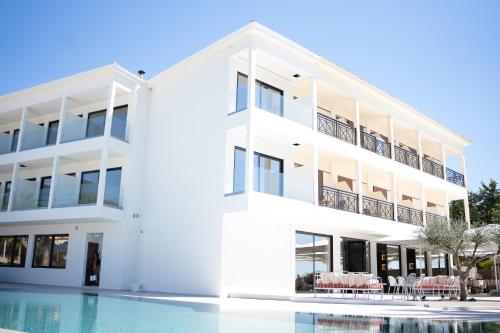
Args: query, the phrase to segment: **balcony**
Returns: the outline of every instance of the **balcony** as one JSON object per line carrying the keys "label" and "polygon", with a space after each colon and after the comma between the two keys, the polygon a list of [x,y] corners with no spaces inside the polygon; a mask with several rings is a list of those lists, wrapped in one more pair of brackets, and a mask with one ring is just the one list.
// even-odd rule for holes
{"label": "balcony", "polygon": [[397,211],[398,221],[400,222],[407,223],[419,226],[423,226],[423,214],[421,210],[419,210],[412,208],[398,205],[397,207]]}
{"label": "balcony", "polygon": [[427,223],[432,222],[438,222],[447,223],[447,218],[444,216],[428,212],[426,212],[426,219]]}
{"label": "balcony", "polygon": [[317,117],[318,124],[317,122],[318,131],[325,134],[336,138],[349,143],[356,145],[356,129],[337,120],[320,113],[318,113]]}
{"label": "balcony", "polygon": [[371,216],[390,220],[394,220],[394,207],[393,203],[388,202],[368,197],[363,196],[363,214]]}
{"label": "balcony", "polygon": [[447,181],[462,187],[465,187],[464,175],[451,169],[447,168],[446,169],[446,179]]}
{"label": "balcony", "polygon": [[347,211],[351,212],[358,213],[358,194],[337,189],[332,188],[327,186],[319,186],[319,205],[326,207]]}
{"label": "balcony", "polygon": [[397,146],[394,146],[395,158],[396,161],[409,166],[416,169],[420,169],[419,157],[420,156],[410,151]]}
{"label": "balcony", "polygon": [[365,132],[361,132],[361,147],[368,150],[385,157],[391,158],[391,144],[380,139],[373,135],[369,134]]}
{"label": "balcony", "polygon": [[443,171],[443,166],[440,164],[436,162],[430,160],[424,157],[423,159],[422,157],[422,168],[424,172],[442,179],[444,178]]}

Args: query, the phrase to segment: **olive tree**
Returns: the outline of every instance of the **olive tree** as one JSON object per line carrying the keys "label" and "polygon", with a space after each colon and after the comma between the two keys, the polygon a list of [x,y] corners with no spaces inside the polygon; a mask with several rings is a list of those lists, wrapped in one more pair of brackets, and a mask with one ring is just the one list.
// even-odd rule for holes
{"label": "olive tree", "polygon": [[463,301],[467,300],[467,280],[471,269],[481,260],[486,257],[480,255],[479,250],[486,246],[495,247],[496,253],[492,252],[489,256],[499,253],[500,237],[500,228],[486,227],[468,230],[466,223],[459,221],[450,223],[450,224],[437,221],[429,221],[426,226],[421,229],[418,234],[419,241],[437,251],[449,253],[453,256],[453,261],[456,266],[460,280],[460,300]]}

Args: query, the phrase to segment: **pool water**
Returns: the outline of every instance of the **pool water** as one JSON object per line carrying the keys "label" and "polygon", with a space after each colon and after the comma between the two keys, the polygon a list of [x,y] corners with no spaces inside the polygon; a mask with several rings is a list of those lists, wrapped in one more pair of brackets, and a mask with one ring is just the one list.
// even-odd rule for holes
{"label": "pool water", "polygon": [[218,305],[191,303],[181,303],[96,295],[83,293],[59,293],[12,291],[0,291],[0,327],[27,332],[42,333],[53,333],[58,332],[69,333],[90,332],[115,333],[130,332],[139,333],[170,332],[181,333],[188,332],[227,333],[231,332],[242,333],[279,333],[346,332],[430,332],[434,333],[479,332],[483,333],[500,332],[500,322],[433,321],[410,318],[368,317],[304,313],[266,312],[261,313],[247,312],[229,312],[221,311]]}

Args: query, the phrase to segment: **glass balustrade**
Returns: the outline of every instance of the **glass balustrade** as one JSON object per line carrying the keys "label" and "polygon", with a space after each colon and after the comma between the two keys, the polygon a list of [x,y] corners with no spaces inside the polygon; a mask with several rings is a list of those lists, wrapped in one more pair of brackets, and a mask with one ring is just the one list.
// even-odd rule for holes
{"label": "glass balustrade", "polygon": [[0,133],[0,154],[4,154],[12,152],[11,151],[13,135],[9,133]]}
{"label": "glass balustrade", "polygon": [[24,129],[23,137],[21,146],[21,150],[26,150],[38,148],[46,146],[47,128],[42,125],[35,124],[28,121],[26,121]]}
{"label": "glass balustrade", "polygon": [[74,175],[69,174],[69,175],[62,174],[58,174],[57,177],[56,187],[54,189],[53,203],[53,207],[69,207],[78,205],[78,197],[79,179]]}
{"label": "glass balustrade", "polygon": [[36,180],[17,179],[13,199],[14,199],[12,209],[15,210],[30,209],[34,209],[38,207],[38,186]]}
{"label": "glass balustrade", "polygon": [[64,122],[61,134],[61,143],[69,142],[83,139],[86,137],[87,121],[88,120],[81,117],[68,112],[65,112],[64,118]]}

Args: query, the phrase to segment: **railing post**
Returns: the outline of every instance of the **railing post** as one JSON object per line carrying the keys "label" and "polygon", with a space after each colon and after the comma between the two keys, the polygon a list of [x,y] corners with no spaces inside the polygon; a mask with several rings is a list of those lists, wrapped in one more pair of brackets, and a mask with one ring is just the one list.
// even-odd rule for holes
{"label": "railing post", "polygon": [[423,159],[422,142],[422,138],[421,131],[419,130],[417,130],[417,148],[418,156],[419,170],[423,170],[423,164],[422,157]]}
{"label": "railing post", "polygon": [[444,143],[441,144],[442,158],[442,164],[443,174],[443,178],[446,182],[447,178],[446,165],[446,152]]}

